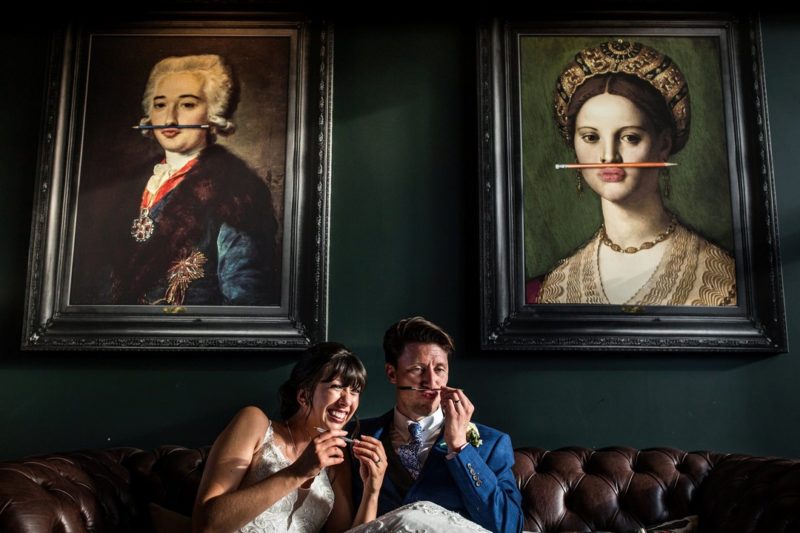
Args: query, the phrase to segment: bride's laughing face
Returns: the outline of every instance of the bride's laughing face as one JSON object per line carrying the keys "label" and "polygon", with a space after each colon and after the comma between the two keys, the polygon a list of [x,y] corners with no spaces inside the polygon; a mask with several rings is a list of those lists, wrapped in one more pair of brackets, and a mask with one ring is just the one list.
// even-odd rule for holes
{"label": "bride's laughing face", "polygon": [[342,429],[355,413],[359,405],[360,395],[360,389],[353,386],[345,386],[343,380],[338,376],[329,382],[321,382],[316,385],[313,394],[313,399],[308,414],[311,421],[320,427],[331,429]]}
{"label": "bride's laughing face", "polygon": [[[666,161],[671,145],[670,131],[656,132],[644,112],[630,100],[622,96],[604,93],[588,99],[577,114],[575,122],[574,149],[579,163],[613,163],[658,162]],[[615,203],[638,202],[647,195],[658,194],[658,170],[654,168],[619,168],[610,167],[581,170],[588,185],[604,200]]]}

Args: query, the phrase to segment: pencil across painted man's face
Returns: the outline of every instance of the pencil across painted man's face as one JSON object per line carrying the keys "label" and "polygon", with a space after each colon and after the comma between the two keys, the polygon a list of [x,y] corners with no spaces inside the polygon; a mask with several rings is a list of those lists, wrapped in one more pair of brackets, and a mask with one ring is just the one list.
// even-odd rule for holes
{"label": "pencil across painted man's face", "polygon": [[[204,79],[202,75],[190,72],[179,72],[165,75],[157,81],[154,92],[149,116],[153,125],[174,125],[183,126],[208,124],[208,101],[203,89]],[[208,141],[206,129],[193,128],[179,129],[166,128],[154,130],[155,138],[165,151],[183,154],[193,154],[206,146]]]}

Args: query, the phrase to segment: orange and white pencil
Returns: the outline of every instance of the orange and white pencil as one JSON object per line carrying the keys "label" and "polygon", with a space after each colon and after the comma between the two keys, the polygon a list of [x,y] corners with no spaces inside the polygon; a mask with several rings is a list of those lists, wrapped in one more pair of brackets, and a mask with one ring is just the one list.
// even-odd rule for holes
{"label": "orange and white pencil", "polygon": [[630,163],[590,163],[582,164],[578,163],[564,164],[555,164],[555,169],[583,169],[606,168],[659,168],[677,166],[677,163],[669,162],[632,162]]}

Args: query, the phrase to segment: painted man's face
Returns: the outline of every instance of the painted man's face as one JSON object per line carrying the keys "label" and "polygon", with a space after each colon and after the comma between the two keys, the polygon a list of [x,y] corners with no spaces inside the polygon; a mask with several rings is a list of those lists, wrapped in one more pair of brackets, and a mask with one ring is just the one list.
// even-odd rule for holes
{"label": "painted man's face", "polygon": [[[208,102],[203,89],[204,81],[201,75],[188,72],[165,74],[156,84],[150,112],[151,124],[156,125],[199,125],[208,123]],[[189,155],[201,150],[207,143],[207,129],[189,129],[168,128],[154,130],[155,138],[165,151]]]}

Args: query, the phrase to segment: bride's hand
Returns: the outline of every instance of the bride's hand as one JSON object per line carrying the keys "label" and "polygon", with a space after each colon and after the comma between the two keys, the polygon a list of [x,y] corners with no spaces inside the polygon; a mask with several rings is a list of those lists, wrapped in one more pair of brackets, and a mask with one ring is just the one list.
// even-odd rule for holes
{"label": "bride's hand", "polygon": [[361,435],[358,440],[353,441],[353,453],[360,464],[359,469],[359,473],[363,483],[365,494],[373,493],[377,494],[380,490],[387,466],[386,454],[381,441],[370,436]]}
{"label": "bride's hand", "polygon": [[309,479],[318,475],[323,468],[342,463],[344,460],[344,449],[346,445],[345,441],[339,438],[347,435],[347,432],[342,430],[330,430],[313,439],[291,466],[295,474],[304,479]]}

